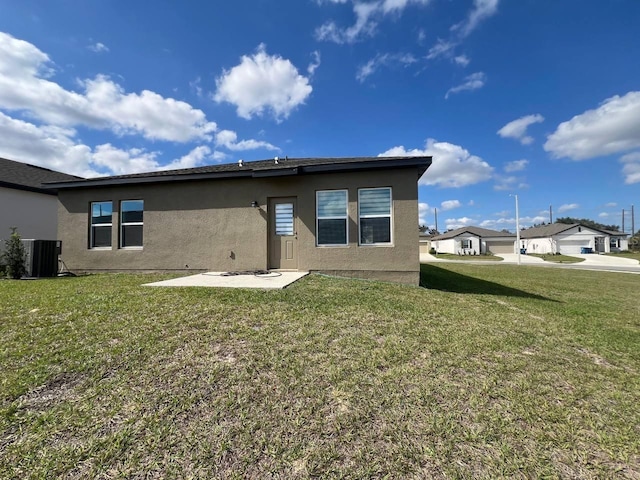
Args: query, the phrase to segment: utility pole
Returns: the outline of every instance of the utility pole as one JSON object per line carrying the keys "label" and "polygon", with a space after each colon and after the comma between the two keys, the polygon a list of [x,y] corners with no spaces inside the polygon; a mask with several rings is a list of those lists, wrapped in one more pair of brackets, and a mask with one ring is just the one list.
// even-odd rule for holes
{"label": "utility pole", "polygon": [[519,214],[518,194],[513,194],[509,196],[515,197],[516,217],[516,237],[517,259],[517,264],[521,266],[521,254],[520,237]]}
{"label": "utility pole", "polygon": [[634,209],[634,205],[631,205],[631,219],[632,237],[635,235],[635,226]]}
{"label": "utility pole", "polygon": [[552,207],[550,204],[549,211],[549,223],[552,224],[553,222],[553,218]]}
{"label": "utility pole", "polygon": [[626,210],[622,209],[622,233],[625,233],[625,211]]}
{"label": "utility pole", "polygon": [[435,229],[438,233],[438,225],[437,212],[437,208],[434,208],[435,225]]}

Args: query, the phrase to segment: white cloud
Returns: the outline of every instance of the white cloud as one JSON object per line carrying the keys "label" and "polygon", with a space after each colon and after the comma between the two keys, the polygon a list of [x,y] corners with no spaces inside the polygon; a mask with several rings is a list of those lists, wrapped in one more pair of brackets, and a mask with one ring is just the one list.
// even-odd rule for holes
{"label": "white cloud", "polygon": [[615,96],[607,99],[596,109],[586,111],[559,125],[554,133],[548,136],[544,149],[556,158],[568,158],[574,160],[582,160],[624,152],[640,147],[640,91],[632,91],[623,96]]}
{"label": "white cloud", "polygon": [[428,225],[427,220],[426,221],[427,214],[429,214],[431,210],[431,207],[426,203],[421,202],[418,204],[419,214],[418,225]]}
{"label": "white cloud", "polygon": [[604,205],[607,207],[616,207],[617,205],[617,203],[615,202],[610,202]]}
{"label": "white cloud", "polygon": [[238,142],[236,132],[229,130],[222,130],[216,134],[216,145],[220,147],[224,147],[230,150],[235,151],[253,150],[255,149],[280,150],[279,148],[267,142],[251,139]]}
{"label": "white cloud", "polygon": [[483,21],[496,14],[499,0],[474,0],[474,6],[464,21],[452,27],[452,31],[457,31],[462,38],[469,36],[478,26]]}
{"label": "white cloud", "polygon": [[620,160],[623,164],[622,172],[625,176],[625,184],[631,184],[640,183],[640,152],[634,152],[623,156]]}
{"label": "white cloud", "polygon": [[320,66],[321,62],[321,56],[319,51],[316,51],[312,52],[312,60],[310,64],[309,64],[307,68],[307,72],[310,79],[314,74],[316,69]]}
{"label": "white cloud", "polygon": [[217,152],[212,153],[210,148],[207,146],[197,146],[188,153],[180,158],[175,160],[168,164],[157,168],[159,170],[168,170],[186,168],[192,168],[200,166],[204,164],[207,158],[215,158]]}
{"label": "white cloud", "polygon": [[407,53],[393,54],[386,53],[388,54],[379,54],[370,60],[365,64],[359,67],[355,78],[362,83],[377,70],[382,67],[392,68],[399,66],[407,66],[417,62],[417,58],[411,54]]}
{"label": "white cloud", "polygon": [[458,200],[449,200],[441,202],[441,210],[444,211],[450,210],[461,207],[462,205],[460,201]]}
{"label": "white cloud", "polygon": [[529,161],[525,159],[521,159],[521,160],[512,161],[505,164],[504,168],[505,172],[511,173],[524,170],[527,166],[529,162]]}
{"label": "white cloud", "polygon": [[540,123],[544,121],[544,117],[539,114],[534,114],[532,115],[527,115],[512,121],[503,126],[497,133],[500,136],[504,138],[510,138],[518,140],[524,145],[528,145],[534,142],[533,137],[526,135],[527,128],[531,125],[536,123]]}
{"label": "white cloud", "polygon": [[89,45],[87,48],[92,51],[96,53],[109,52],[109,48],[104,44],[100,42],[97,42],[97,43]]}
{"label": "white cloud", "polygon": [[[328,41],[340,44],[351,44],[374,35],[376,31],[379,21],[388,15],[400,15],[406,7],[413,4],[418,5],[427,5],[431,0],[381,0],[370,2],[364,2],[353,0],[353,10],[355,17],[355,23],[349,27],[345,28],[341,28],[333,21],[327,22],[316,29],[315,34],[316,39],[322,41]],[[334,3],[347,3],[345,2],[331,2]]]}
{"label": "white cloud", "polygon": [[598,214],[598,217],[601,218],[606,218],[610,216],[610,214],[606,212],[602,212]]}
{"label": "white cloud", "polygon": [[435,59],[439,57],[451,57],[457,46],[479,26],[481,22],[496,14],[499,0],[474,0],[474,6],[469,12],[465,20],[451,27],[452,36],[446,40],[438,39],[436,44],[428,51],[427,59]]}
{"label": "white cloud", "polygon": [[453,62],[460,66],[465,67],[470,63],[470,59],[465,55],[464,54],[462,55],[456,56],[453,58]]}
{"label": "white cloud", "polygon": [[12,118],[0,112],[0,157],[8,158],[33,164],[67,173],[85,177],[98,175],[97,171],[90,167],[91,155],[91,148],[74,140],[75,130],[48,126],[40,127],[28,122]]}
{"label": "white cloud", "polygon": [[476,90],[481,88],[485,85],[486,81],[486,75],[482,72],[477,72],[470,75],[465,78],[463,83],[457,86],[450,88],[445,95],[445,99],[449,99],[448,98],[450,94],[458,93],[462,91],[471,91]]}
{"label": "white cloud", "polygon": [[54,74],[49,57],[32,44],[0,32],[0,109],[24,112],[26,116],[54,125],[65,127],[80,125],[101,129],[110,129],[119,134],[142,134],[145,138],[182,142],[198,139],[208,140],[217,127],[215,123],[207,121],[205,114],[184,102],[162,97],[156,93],[145,90],[140,93],[126,93],[122,87],[101,74],[90,80],[80,80],[79,84],[85,89],[82,93],[68,91],[49,79]]}
{"label": "white cloud", "polygon": [[476,225],[477,221],[471,218],[467,217],[463,217],[459,218],[451,218],[445,219],[445,226],[446,230],[453,230],[467,226],[471,226]]}
{"label": "white cloud", "polygon": [[218,102],[227,102],[236,106],[238,115],[243,118],[250,119],[254,116],[262,116],[266,111],[270,112],[277,121],[287,118],[294,109],[305,102],[313,90],[307,78],[299,74],[295,66],[288,60],[276,55],[267,55],[265,44],[261,44],[253,56],[242,56],[240,64],[225,72],[216,80],[217,90],[213,98]]}
{"label": "white cloud", "polygon": [[572,210],[579,208],[579,204],[575,203],[570,203],[572,204],[564,204],[560,206],[557,210],[560,213],[566,212]]}
{"label": "white cloud", "polygon": [[145,172],[157,169],[158,165],[156,158],[159,152],[148,152],[143,149],[135,148],[124,150],[114,147],[108,143],[97,146],[93,155],[93,163],[110,171],[117,175]]}
{"label": "white cloud", "polygon": [[433,163],[419,181],[420,185],[437,185],[443,187],[460,187],[478,183],[491,179],[493,172],[493,167],[479,157],[472,154],[461,146],[444,142],[438,142],[434,139],[428,138],[424,150],[416,149],[407,150],[402,146],[393,147],[378,156],[433,156]]}

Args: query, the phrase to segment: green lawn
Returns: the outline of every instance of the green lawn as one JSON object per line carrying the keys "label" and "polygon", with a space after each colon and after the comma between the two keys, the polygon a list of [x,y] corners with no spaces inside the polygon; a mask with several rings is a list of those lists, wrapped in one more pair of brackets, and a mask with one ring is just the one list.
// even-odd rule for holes
{"label": "green lawn", "polygon": [[548,262],[559,263],[579,263],[585,260],[582,258],[576,257],[560,254],[539,254],[531,253],[526,255],[540,258]]}
{"label": "green lawn", "polygon": [[640,251],[623,251],[625,252],[609,253],[605,254],[608,255],[615,256],[619,257],[628,258],[640,261]]}
{"label": "green lawn", "polygon": [[435,258],[450,260],[460,260],[469,261],[473,260],[486,261],[501,261],[505,260],[501,257],[490,254],[474,255],[461,255],[446,253],[439,253],[437,254],[432,254]]}
{"label": "green lawn", "polygon": [[169,277],[160,275],[106,275],[34,281],[0,281],[0,478],[498,478],[636,478],[640,477],[640,309],[637,275],[496,265],[423,264],[423,288],[310,275],[282,292],[193,288],[172,289],[144,287],[140,284]]}

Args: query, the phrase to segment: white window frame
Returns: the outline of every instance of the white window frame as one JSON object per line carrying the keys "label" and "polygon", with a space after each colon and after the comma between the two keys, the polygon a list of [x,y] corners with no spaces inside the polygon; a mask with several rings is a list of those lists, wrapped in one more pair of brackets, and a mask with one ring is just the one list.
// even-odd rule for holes
{"label": "white window frame", "polygon": [[[393,214],[394,208],[392,187],[367,187],[367,188],[358,188],[358,242],[359,246],[369,247],[370,246],[393,246],[394,238],[394,221]],[[389,190],[389,214],[381,215],[362,215],[360,211],[361,203],[361,192],[370,190]],[[361,218],[389,218],[390,236],[389,234],[390,242],[362,243],[362,234],[361,227],[362,229]]]}
{"label": "white window frame", "polygon": [[119,216],[119,248],[126,250],[139,250],[143,249],[143,245],[128,246],[123,246],[124,234],[124,226],[139,226],[143,227],[143,243],[144,245],[144,217],[142,222],[123,222],[123,204],[127,202],[142,202],[143,207],[142,210],[144,215],[144,200],[140,199],[129,199],[120,201]]}
{"label": "white window frame", "polygon": [[[473,243],[472,239],[468,238],[464,238],[462,239],[461,240],[461,248],[464,250],[469,250],[473,248]],[[468,246],[466,247],[464,246],[465,242],[468,242]]]}
{"label": "white window frame", "polygon": [[[348,189],[336,189],[334,190],[320,190],[316,191],[316,247],[344,247],[349,245],[349,213],[348,215],[349,206]],[[318,196],[324,192],[343,192],[345,196],[345,212],[344,216],[324,216],[320,217],[318,212],[319,204]],[[318,244],[319,236],[319,220],[345,220],[345,243],[331,244]]]}
{"label": "white window frame", "polygon": [[609,247],[612,248],[620,248],[620,239],[615,237],[610,237],[609,242]]}
{"label": "white window frame", "polygon": [[[94,201],[90,202],[89,213],[89,223],[90,221],[89,230],[89,250],[111,250],[113,247],[113,202],[109,200],[104,200],[102,201]],[[96,204],[103,204],[106,203],[111,203],[111,222],[107,223],[93,223],[93,206]],[[107,226],[111,228],[111,244],[108,246],[94,246],[94,227],[107,227]]]}

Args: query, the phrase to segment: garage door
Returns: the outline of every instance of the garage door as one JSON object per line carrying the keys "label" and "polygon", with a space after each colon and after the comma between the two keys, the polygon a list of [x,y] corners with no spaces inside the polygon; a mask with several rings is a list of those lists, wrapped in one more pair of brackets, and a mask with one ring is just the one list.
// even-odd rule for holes
{"label": "garage door", "polygon": [[429,253],[431,246],[430,248],[430,244],[422,243],[420,245],[420,249],[419,249],[421,254],[424,253]]}
{"label": "garage door", "polygon": [[581,254],[581,248],[585,247],[589,247],[589,240],[564,240],[559,242],[559,251],[561,254],[565,254],[569,255],[574,254]]}
{"label": "garage door", "polygon": [[487,241],[486,243],[488,251],[494,254],[510,254],[514,253],[514,241]]}

